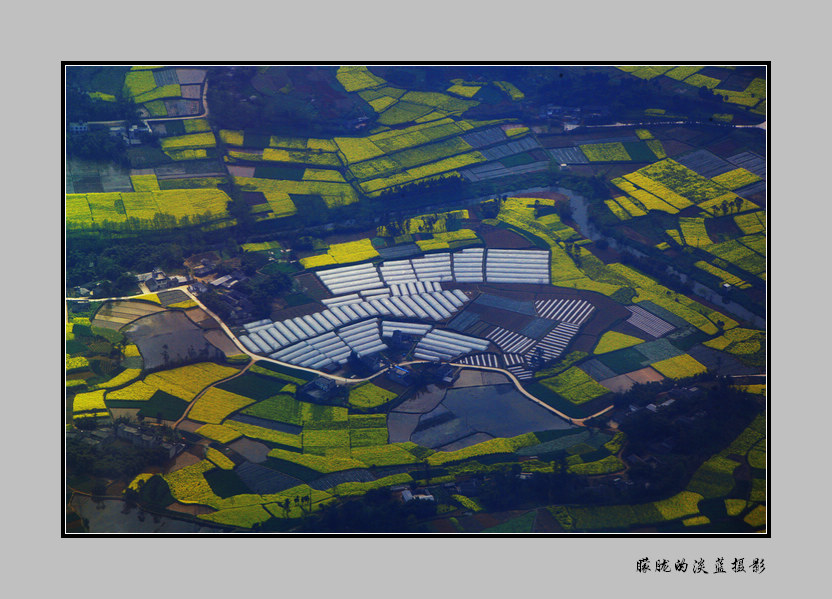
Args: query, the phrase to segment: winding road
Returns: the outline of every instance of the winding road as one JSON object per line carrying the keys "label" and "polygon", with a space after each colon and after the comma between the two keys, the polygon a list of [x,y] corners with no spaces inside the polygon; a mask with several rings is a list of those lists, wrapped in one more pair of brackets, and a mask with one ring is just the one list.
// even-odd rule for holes
{"label": "winding road", "polygon": [[[201,100],[201,112],[194,115],[188,115],[168,117],[151,117],[140,119],[149,130],[150,126],[148,122],[182,120],[203,118],[207,116],[209,112],[207,102],[207,91],[208,83],[206,78],[203,84],[203,88]],[[129,121],[125,120],[102,121],[90,121],[86,123],[89,125],[102,125],[113,126],[122,125]]]}
{"label": "winding road", "polygon": [[[381,370],[366,378],[348,378],[305,367],[299,366],[256,354],[247,349],[237,338],[223,321],[200,301],[185,285],[169,289],[182,291],[219,324],[222,329],[240,351],[241,354],[248,355],[252,360],[265,361],[287,367],[312,373],[335,381],[342,384],[354,384],[367,382],[385,373],[387,369]],[[501,368],[471,365],[451,362],[451,365],[462,368],[498,372],[506,376],[524,396],[561,418],[575,425],[584,426],[586,421],[599,416],[611,410],[613,406],[610,406],[587,417],[576,419],[550,406],[526,390],[513,373]],[[111,301],[137,299],[141,299],[141,295],[97,299],[93,301]],[[425,360],[412,360],[398,364],[404,366],[429,362]],[[85,298],[64,298],[68,301],[77,300]],[[249,363],[241,373],[248,368]]]}

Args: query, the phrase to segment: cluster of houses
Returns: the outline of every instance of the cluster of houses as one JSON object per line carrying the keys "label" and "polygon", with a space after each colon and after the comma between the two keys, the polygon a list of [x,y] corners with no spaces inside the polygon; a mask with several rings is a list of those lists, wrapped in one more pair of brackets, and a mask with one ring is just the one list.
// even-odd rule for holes
{"label": "cluster of houses", "polygon": [[[107,127],[110,137],[121,138],[125,145],[129,146],[140,145],[153,135],[149,125],[144,124],[134,124],[128,127],[124,125],[111,126]],[[69,134],[82,134],[96,128],[100,129],[105,127],[104,125],[90,125],[85,122],[71,122],[68,126]]]}
{"label": "cluster of houses", "polygon": [[245,322],[251,320],[254,307],[247,297],[235,289],[237,285],[249,279],[240,269],[235,270],[228,274],[217,277],[210,281],[200,280],[196,277],[204,279],[216,273],[217,265],[208,259],[202,259],[198,265],[190,270],[193,276],[185,275],[167,275],[162,269],[156,268],[147,273],[137,274],[136,279],[143,292],[151,293],[181,286],[188,285],[188,290],[197,295],[206,293],[210,290],[220,290],[224,292],[218,295],[218,300],[227,305],[230,314],[229,321],[233,322]]}
{"label": "cluster of houses", "polygon": [[148,273],[137,274],[136,278],[141,288],[143,285],[147,290],[147,292],[154,292],[176,287],[190,283],[193,280],[187,276],[168,276],[165,272],[157,268]]}
{"label": "cluster of houses", "polygon": [[[230,273],[216,278],[208,282],[200,281],[196,281],[191,291],[195,293],[203,293],[209,289],[220,289],[230,290],[240,283],[244,282],[249,279],[242,270],[236,269]],[[203,258],[196,267],[192,268],[192,272],[194,277],[204,278],[216,273],[217,265],[207,258]]]}
{"label": "cluster of houses", "polygon": [[609,117],[611,113],[609,106],[591,106],[575,107],[550,104],[542,108],[539,115],[541,119],[549,120],[561,125],[564,131],[574,129],[582,125],[586,125],[594,123]]}
{"label": "cluster of houses", "polygon": [[[413,501],[426,501],[435,502],[436,498],[431,491],[431,487],[421,487],[411,488],[403,485],[390,487],[394,497],[398,497],[404,504]],[[467,497],[474,497],[479,495],[481,482],[478,477],[470,477],[465,479],[453,482],[444,483],[441,487],[448,493],[465,495]],[[439,487],[432,487],[435,489]]]}
{"label": "cluster of houses", "polygon": [[80,436],[82,442],[92,447],[106,445],[117,439],[125,441],[137,447],[148,449],[163,447],[167,452],[169,458],[173,458],[184,450],[186,446],[182,443],[173,443],[166,441],[155,431],[146,427],[138,427],[121,423],[112,428],[100,428],[91,431],[73,432],[72,435]]}

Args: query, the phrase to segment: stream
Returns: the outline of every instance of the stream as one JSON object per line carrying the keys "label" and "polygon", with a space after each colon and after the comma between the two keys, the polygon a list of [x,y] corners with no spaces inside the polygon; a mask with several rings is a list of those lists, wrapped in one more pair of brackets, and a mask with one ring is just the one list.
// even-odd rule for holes
{"label": "stream", "polygon": [[[694,293],[723,310],[761,329],[766,329],[766,319],[755,314],[744,307],[732,301],[724,301],[721,294],[697,281],[691,280]],[[587,200],[581,195],[569,189],[558,187],[551,189],[568,197],[572,211],[572,217],[582,235],[594,241],[604,238],[599,229],[590,222],[588,216]],[[618,245],[613,239],[607,239],[610,246],[614,249],[627,252],[643,258],[648,255],[631,247]],[[689,281],[687,275],[669,266],[668,271],[680,277],[685,282]]]}

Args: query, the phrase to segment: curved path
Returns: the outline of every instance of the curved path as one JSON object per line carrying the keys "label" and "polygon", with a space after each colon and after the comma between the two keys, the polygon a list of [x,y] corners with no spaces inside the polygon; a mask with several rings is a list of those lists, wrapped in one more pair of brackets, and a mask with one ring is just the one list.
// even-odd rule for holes
{"label": "curved path", "polygon": [[[369,381],[386,372],[386,368],[366,378],[346,378],[309,368],[301,367],[271,358],[263,357],[258,354],[254,354],[244,347],[223,321],[201,303],[195,295],[185,288],[185,293],[205,310],[211,316],[217,321],[225,332],[242,352],[254,359],[267,361],[284,366],[310,372],[344,383],[356,383]],[[526,390],[514,374],[501,368],[482,366],[477,366],[451,362],[451,364],[458,367],[499,372],[511,380],[519,392],[542,407],[573,424],[584,426],[585,421],[603,414],[611,410],[613,406],[608,407],[590,416],[576,420],[548,405]],[[424,360],[412,360],[400,364],[407,365],[429,362]]]}
{"label": "curved path", "polygon": [[[221,325],[222,329],[240,351],[254,360],[266,361],[290,368],[308,372],[346,384],[353,384],[367,382],[385,373],[387,369],[379,371],[366,378],[347,378],[306,367],[299,366],[256,354],[247,349],[237,338],[223,321],[209,309],[185,286],[170,288],[181,290],[203,310]],[[524,396],[563,419],[578,426],[586,426],[586,421],[602,415],[612,410],[612,405],[584,418],[573,418],[547,404],[526,390],[512,372],[501,368],[473,365],[451,362],[453,366],[470,369],[498,372],[506,376]],[[97,299],[91,301],[110,301],[138,299],[145,293],[140,295]],[[425,360],[410,360],[399,364],[403,366],[429,362]],[[79,301],[87,298],[64,298],[69,301]],[[250,361],[240,373],[244,372],[251,365]],[[753,376],[766,376],[762,374]]]}
{"label": "curved path", "polygon": [[243,375],[250,367],[255,362],[249,361],[240,371],[230,376],[212,383],[198,392],[190,402],[181,416],[171,427],[174,430],[180,425],[183,420],[187,419],[189,413],[198,399],[204,395],[210,389],[221,383],[228,381]]}
{"label": "curved path", "polygon": [[[207,90],[208,84],[207,77],[203,84],[203,90],[201,100],[201,112],[194,115],[187,115],[168,117],[148,117],[139,119],[149,128],[149,121],[163,121],[182,120],[204,118],[209,114],[207,102]],[[121,120],[101,121],[88,121],[87,124],[104,125],[112,126],[121,125],[129,121],[126,119]]]}
{"label": "curved path", "polygon": [[[379,371],[366,378],[348,378],[305,367],[299,366],[256,354],[247,349],[237,338],[220,318],[203,304],[185,285],[167,290],[181,290],[204,311],[216,321],[242,354],[248,355],[253,360],[266,361],[290,368],[308,372],[346,384],[353,384],[367,382],[385,373],[387,369]],[[572,424],[584,427],[586,421],[612,410],[612,405],[592,415],[580,419],[573,418],[547,404],[526,390],[514,374],[507,370],[501,368],[473,365],[451,362],[453,366],[464,368],[497,372],[506,376],[522,394],[542,407]],[[138,299],[145,293],[141,295],[98,299],[92,301],[110,301]],[[403,366],[429,362],[425,360],[411,360],[399,364]],[[190,405],[184,416],[173,426],[177,426],[190,410]],[[86,298],[65,298],[69,300],[78,300]],[[250,361],[240,374],[250,366]]]}

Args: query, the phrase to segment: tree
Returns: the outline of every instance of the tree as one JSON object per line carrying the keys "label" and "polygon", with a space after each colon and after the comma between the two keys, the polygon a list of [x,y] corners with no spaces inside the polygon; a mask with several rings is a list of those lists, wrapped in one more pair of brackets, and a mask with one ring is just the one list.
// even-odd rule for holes
{"label": "tree", "polygon": [[427,387],[430,385],[433,379],[424,364],[420,367],[417,367],[413,372],[412,384],[414,396],[417,396],[427,391]]}

